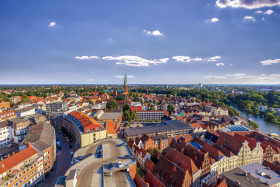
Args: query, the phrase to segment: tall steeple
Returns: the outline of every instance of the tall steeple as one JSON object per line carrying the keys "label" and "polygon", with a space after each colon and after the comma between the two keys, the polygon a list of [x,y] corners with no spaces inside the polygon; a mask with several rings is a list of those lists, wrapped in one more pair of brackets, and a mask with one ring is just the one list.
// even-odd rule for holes
{"label": "tall steeple", "polygon": [[127,95],[128,94],[128,90],[127,77],[125,73],[124,81],[123,90],[123,94]]}
{"label": "tall steeple", "polygon": [[124,81],[124,85],[128,85],[127,82],[127,77],[125,73]]}

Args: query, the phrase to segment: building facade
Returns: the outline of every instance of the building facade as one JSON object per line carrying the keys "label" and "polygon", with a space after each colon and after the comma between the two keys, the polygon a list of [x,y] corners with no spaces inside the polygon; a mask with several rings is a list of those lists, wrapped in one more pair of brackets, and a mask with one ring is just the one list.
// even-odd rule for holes
{"label": "building facade", "polygon": [[166,111],[138,111],[137,110],[136,115],[137,120],[148,120],[148,121],[152,120],[156,120],[158,121],[162,119],[162,117],[166,115],[167,116],[168,116],[168,112]]}

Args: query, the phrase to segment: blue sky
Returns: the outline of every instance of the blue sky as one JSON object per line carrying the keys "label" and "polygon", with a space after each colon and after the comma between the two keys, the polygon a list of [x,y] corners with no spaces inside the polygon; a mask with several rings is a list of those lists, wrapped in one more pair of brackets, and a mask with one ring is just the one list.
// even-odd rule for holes
{"label": "blue sky", "polygon": [[150,0],[109,0],[105,1],[95,0],[84,1],[64,0],[28,0],[24,1],[16,0],[0,0],[0,65],[1,69],[0,78],[0,84],[27,84],[32,83],[39,84],[44,83],[53,84],[57,83],[78,84],[123,84],[123,74],[128,74],[128,84],[150,84],[154,83],[167,84],[226,83],[231,84],[249,83],[280,84],[280,1],[270,0],[179,0]]}

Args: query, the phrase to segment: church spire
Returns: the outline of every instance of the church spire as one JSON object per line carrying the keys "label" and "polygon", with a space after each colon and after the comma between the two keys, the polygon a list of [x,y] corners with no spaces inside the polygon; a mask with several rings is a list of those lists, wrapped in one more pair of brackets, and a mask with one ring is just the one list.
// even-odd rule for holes
{"label": "church spire", "polygon": [[128,85],[127,82],[127,77],[125,73],[124,81],[124,85]]}

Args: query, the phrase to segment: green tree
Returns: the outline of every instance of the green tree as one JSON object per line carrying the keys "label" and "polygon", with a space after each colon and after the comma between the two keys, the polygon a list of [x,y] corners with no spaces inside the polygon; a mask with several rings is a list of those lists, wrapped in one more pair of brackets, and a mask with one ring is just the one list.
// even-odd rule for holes
{"label": "green tree", "polygon": [[126,103],[123,107],[123,111],[130,110],[130,106],[127,104]]}
{"label": "green tree", "polygon": [[169,113],[170,116],[172,112],[175,112],[175,108],[174,105],[170,104],[169,104],[167,108],[167,110]]}
{"label": "green tree", "polygon": [[125,110],[123,114],[125,119],[130,123],[132,120],[130,112],[127,110]]}
{"label": "green tree", "polygon": [[171,94],[167,94],[167,98],[171,98],[173,96]]}
{"label": "green tree", "polygon": [[29,102],[28,97],[25,95],[23,95],[21,101],[21,102],[25,103]]}
{"label": "green tree", "polygon": [[259,128],[259,126],[256,122],[250,121],[250,125],[254,127],[255,128]]}
{"label": "green tree", "polygon": [[136,120],[137,116],[135,111],[131,111],[131,118],[132,120]]}
{"label": "green tree", "polygon": [[91,100],[90,99],[89,104],[93,104],[93,101]]}
{"label": "green tree", "polygon": [[268,121],[272,122],[276,122],[276,118],[275,115],[271,114],[273,113],[267,112],[265,114],[265,119]]}
{"label": "green tree", "polygon": [[107,102],[106,107],[108,109],[117,109],[118,108],[118,104],[116,100],[109,100],[111,101]]}
{"label": "green tree", "polygon": [[151,106],[150,109],[150,111],[155,111],[155,107],[153,106]]}

